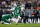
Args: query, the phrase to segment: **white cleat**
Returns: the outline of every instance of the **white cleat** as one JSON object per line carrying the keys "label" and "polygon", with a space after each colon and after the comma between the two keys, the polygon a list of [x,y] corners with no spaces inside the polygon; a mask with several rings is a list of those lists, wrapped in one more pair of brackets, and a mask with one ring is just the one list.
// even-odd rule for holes
{"label": "white cleat", "polygon": [[8,23],[3,23],[6,24],[10,24]]}
{"label": "white cleat", "polygon": [[8,23],[4,22],[4,24],[10,24]]}

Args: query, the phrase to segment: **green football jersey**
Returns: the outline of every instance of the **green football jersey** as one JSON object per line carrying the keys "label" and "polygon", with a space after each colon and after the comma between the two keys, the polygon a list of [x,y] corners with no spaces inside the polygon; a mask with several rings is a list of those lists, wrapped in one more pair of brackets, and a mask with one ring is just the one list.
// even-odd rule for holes
{"label": "green football jersey", "polygon": [[15,7],[14,15],[16,16],[20,15],[21,7],[17,8],[19,7]]}
{"label": "green football jersey", "polygon": [[18,8],[17,6],[15,9],[15,13],[20,14],[21,8],[21,7]]}
{"label": "green football jersey", "polygon": [[8,18],[12,19],[12,16],[10,15],[6,15],[1,18],[3,19],[10,19]]}

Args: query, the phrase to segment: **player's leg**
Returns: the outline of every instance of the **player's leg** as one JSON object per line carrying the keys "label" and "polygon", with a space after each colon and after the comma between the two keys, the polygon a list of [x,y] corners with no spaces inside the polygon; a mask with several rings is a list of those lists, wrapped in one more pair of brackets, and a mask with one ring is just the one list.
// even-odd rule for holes
{"label": "player's leg", "polygon": [[16,24],[18,24],[18,20],[16,20]]}
{"label": "player's leg", "polygon": [[[2,19],[2,23],[5,23],[5,22],[11,24],[10,23],[12,22],[5,20],[7,19]],[[4,22],[3,22],[3,21],[4,21]]]}
{"label": "player's leg", "polygon": [[11,22],[6,20],[5,22],[9,23],[10,25]]}
{"label": "player's leg", "polygon": [[2,20],[1,22],[3,25],[6,19],[3,19],[2,17],[1,21]]}
{"label": "player's leg", "polygon": [[22,20],[21,19],[20,15],[18,15],[19,21],[17,22],[21,23]]}
{"label": "player's leg", "polygon": [[20,14],[18,14],[18,19],[22,20],[21,19]]}
{"label": "player's leg", "polygon": [[12,18],[11,20],[15,23],[17,24],[18,23],[18,19],[16,15],[16,18]]}
{"label": "player's leg", "polygon": [[18,14],[16,17],[15,23],[16,22],[17,25],[18,21]]}
{"label": "player's leg", "polygon": [[11,24],[11,22],[6,20],[5,19],[4,24]]}
{"label": "player's leg", "polygon": [[21,18],[18,14],[16,17],[16,25],[19,21],[20,20],[21,22]]}

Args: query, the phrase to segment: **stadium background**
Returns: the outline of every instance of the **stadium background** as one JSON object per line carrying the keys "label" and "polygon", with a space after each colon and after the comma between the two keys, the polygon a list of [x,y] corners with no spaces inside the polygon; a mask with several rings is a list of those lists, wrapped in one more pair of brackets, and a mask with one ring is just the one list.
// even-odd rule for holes
{"label": "stadium background", "polygon": [[[20,3],[21,11],[24,11],[26,8],[28,8],[28,10],[34,9],[33,10],[36,10],[36,9],[39,10],[38,12],[39,12],[39,17],[40,17],[40,0],[0,0],[0,9],[2,9],[3,13],[4,16],[5,14],[11,14],[11,12],[14,13],[14,9],[15,9],[15,7],[17,6],[17,3]],[[36,26],[36,24],[30,24],[30,27],[33,27],[33,25],[37,27],[40,27],[40,26],[39,26],[40,24],[37,25],[37,26]],[[25,4],[28,3],[27,6]],[[0,27],[3,27],[1,26],[2,24],[0,25]],[[22,24],[18,25],[18,27]],[[5,24],[4,27],[5,27]],[[7,26],[9,26],[7,25]],[[29,5],[28,4],[29,4]],[[11,10],[11,11],[10,10]],[[30,14],[30,13],[29,13]],[[22,25],[23,25],[23,24]],[[25,24],[24,24],[25,25]],[[29,25],[29,24],[28,24]],[[32,25],[32,26],[31,25]],[[12,26],[11,26],[12,27]],[[14,27],[15,27],[15,26]]]}

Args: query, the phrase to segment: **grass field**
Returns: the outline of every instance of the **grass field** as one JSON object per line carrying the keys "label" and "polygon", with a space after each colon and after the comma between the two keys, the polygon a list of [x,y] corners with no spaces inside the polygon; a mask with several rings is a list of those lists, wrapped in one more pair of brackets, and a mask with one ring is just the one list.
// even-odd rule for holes
{"label": "grass field", "polygon": [[18,25],[17,25],[14,23],[6,25],[7,24],[1,24],[0,22],[0,27],[40,27],[40,24],[30,24],[18,23]]}

